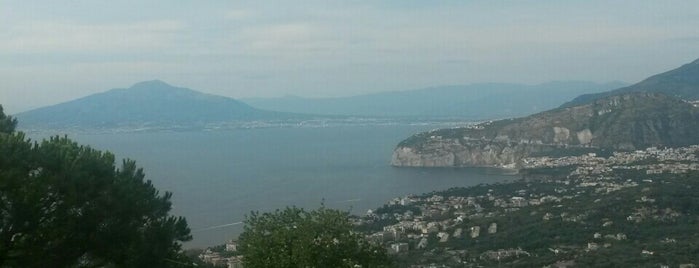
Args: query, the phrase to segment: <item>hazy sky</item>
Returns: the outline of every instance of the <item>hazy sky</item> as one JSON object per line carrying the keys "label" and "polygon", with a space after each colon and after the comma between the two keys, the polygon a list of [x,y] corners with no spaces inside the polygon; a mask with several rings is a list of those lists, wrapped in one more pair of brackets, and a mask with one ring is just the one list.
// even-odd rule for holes
{"label": "hazy sky", "polygon": [[381,91],[412,89],[429,86],[483,82],[539,83],[554,80],[624,81],[635,82],[649,75],[670,69],[699,58],[699,3],[695,1],[492,1],[416,1],[410,0],[372,1],[183,1],[104,1],[92,0],[76,1],[0,1],[0,102],[10,114],[119,87],[127,87],[139,81],[157,79],[209,93],[235,97],[298,95],[315,97],[351,95]]}

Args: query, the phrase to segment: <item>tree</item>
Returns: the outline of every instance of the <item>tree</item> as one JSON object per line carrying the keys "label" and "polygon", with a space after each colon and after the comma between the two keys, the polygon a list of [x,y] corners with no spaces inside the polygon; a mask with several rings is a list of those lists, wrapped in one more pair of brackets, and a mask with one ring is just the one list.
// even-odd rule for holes
{"label": "tree", "polygon": [[17,120],[14,118],[10,116],[8,116],[4,114],[2,105],[0,105],[0,133],[9,133],[13,132],[17,124]]}
{"label": "tree", "polygon": [[244,266],[249,268],[264,267],[389,267],[391,263],[384,249],[370,244],[357,233],[352,231],[353,226],[348,217],[348,213],[321,207],[317,210],[307,211],[294,207],[269,213],[253,212],[246,217],[244,231],[239,238],[240,251],[243,256]]}
{"label": "tree", "polygon": [[38,143],[25,138],[23,133],[0,134],[0,267],[100,267],[107,266],[130,267],[160,267],[179,266],[184,258],[181,252],[181,242],[192,239],[185,218],[169,216],[172,194],[168,192],[161,194],[145,177],[143,170],[137,167],[134,161],[124,160],[120,168],[115,167],[114,155],[77,144],[66,137],[53,137]]}

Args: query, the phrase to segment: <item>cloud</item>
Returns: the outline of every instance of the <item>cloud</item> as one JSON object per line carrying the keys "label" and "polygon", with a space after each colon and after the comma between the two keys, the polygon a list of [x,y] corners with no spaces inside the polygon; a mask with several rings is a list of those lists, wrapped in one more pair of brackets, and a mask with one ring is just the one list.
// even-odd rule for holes
{"label": "cloud", "polygon": [[655,72],[697,57],[696,11],[690,2],[657,3],[650,1],[630,9],[625,3],[589,2],[555,4],[528,1],[503,4],[490,1],[455,1],[445,4],[434,4],[421,1],[338,1],[314,0],[301,2],[225,1],[206,4],[195,2],[173,5],[166,1],[157,0],[137,3],[78,3],[71,5],[44,3],[40,5],[20,1],[0,9],[0,77],[4,87],[0,91],[0,99],[10,103],[17,95],[28,96],[14,103],[33,105],[61,99],[83,95],[88,92],[155,78],[232,96],[277,95],[335,96],[384,90],[396,90],[443,84],[479,82],[512,82],[539,83],[550,79],[617,80],[635,81]]}
{"label": "cloud", "polygon": [[686,44],[695,44],[699,43],[699,36],[688,36],[686,37],[673,38],[668,41],[683,43]]}
{"label": "cloud", "polygon": [[337,50],[342,48],[344,42],[340,39],[337,39],[324,28],[314,24],[308,23],[287,23],[280,24],[243,28],[236,36],[236,42],[244,52],[260,56],[279,56],[304,57],[310,54],[317,56],[321,53],[331,50]]}
{"label": "cloud", "polygon": [[153,50],[163,48],[177,41],[178,33],[185,29],[185,25],[179,21],[169,20],[119,24],[84,24],[73,22],[38,21],[30,22],[7,28],[1,35],[4,40],[0,45],[0,49],[5,53],[44,53],[67,52],[117,52],[139,50]]}
{"label": "cloud", "polygon": [[256,13],[251,10],[245,9],[233,9],[225,12],[224,17],[225,19],[232,20],[243,20],[252,18],[255,14]]}

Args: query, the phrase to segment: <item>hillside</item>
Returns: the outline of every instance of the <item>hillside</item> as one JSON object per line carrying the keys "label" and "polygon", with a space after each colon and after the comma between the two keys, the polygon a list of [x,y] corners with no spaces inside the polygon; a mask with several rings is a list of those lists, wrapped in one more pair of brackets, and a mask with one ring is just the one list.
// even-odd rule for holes
{"label": "hillside", "polygon": [[631,150],[655,146],[682,146],[699,143],[699,136],[695,135],[699,129],[699,113],[693,102],[699,98],[699,59],[679,68],[650,77],[637,84],[598,95],[584,95],[556,109],[521,118],[494,121],[464,128],[446,129],[417,134],[401,142],[393,153],[392,166],[492,166],[517,167],[524,157],[542,155],[559,155],[618,150]]}
{"label": "hillside", "polygon": [[604,97],[632,92],[650,92],[661,93],[690,101],[695,101],[699,100],[699,59],[675,69],[652,76],[640,82],[630,86],[620,88],[612,91],[600,93],[582,95],[563,105],[560,107],[570,107],[590,102]]}
{"label": "hillside", "polygon": [[493,83],[436,87],[415,90],[387,92],[382,93],[336,98],[306,98],[291,96],[276,98],[261,98],[241,99],[245,102],[256,108],[287,112],[335,115],[382,116],[423,117],[455,117],[478,120],[485,119],[502,118],[527,115],[556,107],[561,103],[581,94],[590,93],[595,93],[620,87],[625,85],[619,82],[601,84],[586,82],[566,81],[568,82],[552,82],[538,85],[504,84]]}
{"label": "hillside", "polygon": [[21,113],[16,115],[20,123],[20,128],[106,128],[130,126],[155,125],[187,125],[240,120],[253,120],[288,117],[288,114],[260,110],[233,99],[221,96],[206,94],[185,88],[172,86],[159,80],[138,83],[128,88],[119,88],[91,95],[78,99]]}
{"label": "hillside", "polygon": [[414,135],[400,143],[394,152],[392,164],[396,166],[509,166],[514,167],[519,164],[522,158],[533,155],[587,152],[601,150],[631,150],[655,146],[682,146],[699,143],[699,109],[686,101],[658,93],[629,93],[599,99],[591,103],[567,108],[560,108],[522,118],[489,122],[465,128],[443,129]]}
{"label": "hillside", "polygon": [[[696,267],[699,249],[696,220],[699,215],[699,197],[695,189],[699,186],[699,165],[696,158],[697,146],[686,148],[635,152],[607,158],[587,157],[583,163],[545,170],[548,175],[525,175],[523,179],[511,182],[452,189],[415,196],[399,197],[358,220],[360,230],[365,231],[370,239],[391,249],[401,267],[428,267],[432,263],[453,267]],[[593,171],[589,175],[582,171]]]}

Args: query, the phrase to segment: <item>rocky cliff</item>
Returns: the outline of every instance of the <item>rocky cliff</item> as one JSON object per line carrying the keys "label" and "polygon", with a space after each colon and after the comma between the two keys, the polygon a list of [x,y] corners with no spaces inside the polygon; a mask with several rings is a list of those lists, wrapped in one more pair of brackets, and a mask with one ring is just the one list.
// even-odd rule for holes
{"label": "rocky cliff", "polygon": [[682,146],[699,143],[699,113],[698,109],[689,102],[662,94],[661,93],[631,93],[607,97],[583,105],[561,108],[521,118],[488,122],[464,128],[444,129],[417,134],[401,142],[394,151],[391,165],[398,166],[431,167],[488,166],[516,167],[521,160],[527,156],[583,152],[602,149],[619,150],[631,150],[654,146]]}
{"label": "rocky cliff", "polygon": [[490,140],[474,140],[467,142],[461,142],[457,139],[437,139],[426,143],[423,147],[419,148],[411,147],[399,147],[394,151],[392,159],[392,165],[397,166],[422,167],[450,167],[473,166],[492,166],[506,168],[516,168],[516,164],[521,160],[522,156],[549,152],[558,147],[556,146],[538,145],[534,144],[514,143]]}

